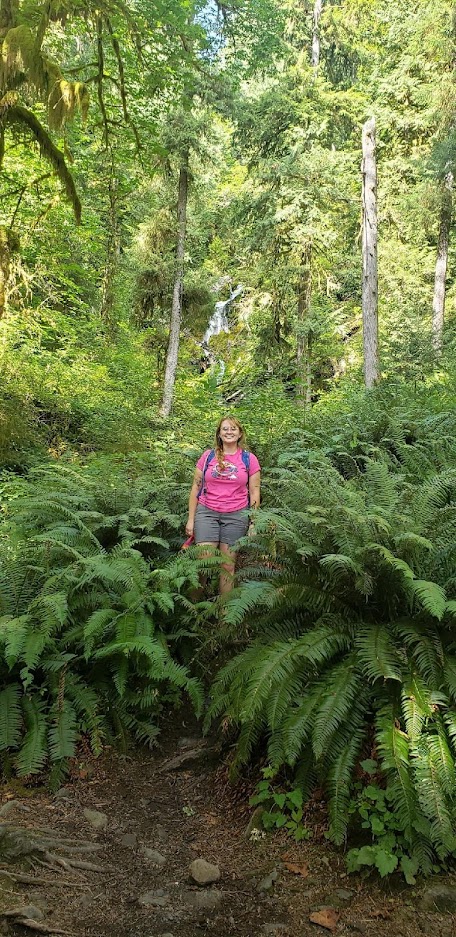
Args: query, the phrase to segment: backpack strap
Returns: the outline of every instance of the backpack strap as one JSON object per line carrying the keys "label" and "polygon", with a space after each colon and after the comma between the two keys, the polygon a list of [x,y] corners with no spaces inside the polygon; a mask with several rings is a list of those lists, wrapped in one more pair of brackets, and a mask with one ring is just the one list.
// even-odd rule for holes
{"label": "backpack strap", "polygon": [[205,493],[205,474],[208,467],[211,462],[215,456],[215,450],[211,449],[206,457],[205,462],[203,468],[203,472],[200,487],[197,496],[197,501],[200,498],[201,494]]}
{"label": "backpack strap", "polygon": [[242,461],[245,465],[248,476],[250,475],[250,452],[246,450],[242,450],[242,455],[241,453]]}
{"label": "backpack strap", "polygon": [[[248,478],[249,480],[250,474],[250,452],[246,450],[242,450],[242,455],[241,453],[242,460],[247,472]],[[247,482],[248,505],[250,508],[250,498],[249,485]]]}

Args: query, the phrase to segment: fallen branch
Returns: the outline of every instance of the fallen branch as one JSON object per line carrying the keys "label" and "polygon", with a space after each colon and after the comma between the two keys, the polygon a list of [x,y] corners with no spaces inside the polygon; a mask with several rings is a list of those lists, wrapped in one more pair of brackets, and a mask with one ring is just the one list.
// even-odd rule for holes
{"label": "fallen branch", "polygon": [[57,934],[64,935],[64,937],[76,937],[73,933],[62,929],[58,927],[51,927],[41,922],[34,921],[33,919],[20,918],[16,918],[12,921],[39,933],[50,934]]}
{"label": "fallen branch", "polygon": [[161,773],[178,769],[184,766],[188,763],[204,758],[208,754],[209,750],[206,745],[203,743],[197,747],[186,751],[181,754],[169,759],[162,764],[158,770]]}

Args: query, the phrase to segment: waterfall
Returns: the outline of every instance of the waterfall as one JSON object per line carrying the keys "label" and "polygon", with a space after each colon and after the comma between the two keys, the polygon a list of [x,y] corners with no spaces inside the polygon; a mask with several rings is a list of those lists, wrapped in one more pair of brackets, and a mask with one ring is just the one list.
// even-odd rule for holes
{"label": "waterfall", "polygon": [[220,334],[222,331],[228,334],[230,330],[227,316],[228,308],[233,301],[241,292],[243,288],[240,284],[232,291],[228,299],[224,301],[218,301],[215,305],[214,311],[210,319],[202,341],[203,346],[207,346],[212,336]]}
{"label": "waterfall", "polygon": [[202,348],[207,364],[206,366],[213,365],[217,365],[217,372],[214,367],[216,382],[219,385],[223,379],[225,371],[225,364],[224,360],[220,358],[216,359],[209,347],[211,337],[218,335],[222,332],[229,333],[230,329],[228,319],[228,309],[233,300],[243,291],[243,287],[240,283],[230,294],[229,298],[224,301],[219,301],[215,303],[214,311],[211,316],[201,344]]}

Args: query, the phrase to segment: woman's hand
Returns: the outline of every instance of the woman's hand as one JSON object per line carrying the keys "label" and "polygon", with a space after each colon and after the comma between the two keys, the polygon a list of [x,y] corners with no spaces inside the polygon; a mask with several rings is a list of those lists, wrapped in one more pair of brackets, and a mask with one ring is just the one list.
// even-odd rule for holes
{"label": "woman's hand", "polygon": [[253,521],[250,521],[249,524],[247,532],[247,536],[250,537],[256,536],[255,535],[255,527]]}
{"label": "woman's hand", "polygon": [[186,524],[185,531],[188,537],[191,537],[194,533],[194,521],[189,519],[188,519]]}

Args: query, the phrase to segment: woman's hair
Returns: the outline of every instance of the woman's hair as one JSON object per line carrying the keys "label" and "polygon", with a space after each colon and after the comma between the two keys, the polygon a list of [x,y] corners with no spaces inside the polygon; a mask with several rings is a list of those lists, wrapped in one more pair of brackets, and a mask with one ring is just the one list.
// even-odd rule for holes
{"label": "woman's hair", "polygon": [[215,452],[219,469],[222,470],[225,466],[223,451],[223,444],[221,438],[220,432],[222,424],[226,421],[228,421],[235,426],[239,430],[241,434],[238,440],[238,446],[245,449],[245,443],[246,441],[244,428],[238,419],[229,414],[224,416],[220,419],[215,432]]}

